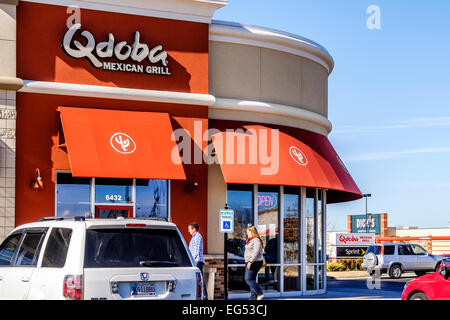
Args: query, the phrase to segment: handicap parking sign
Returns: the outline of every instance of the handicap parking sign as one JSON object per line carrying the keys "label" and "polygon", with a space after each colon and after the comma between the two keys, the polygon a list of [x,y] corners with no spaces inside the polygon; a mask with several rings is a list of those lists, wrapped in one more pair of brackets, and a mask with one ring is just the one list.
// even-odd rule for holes
{"label": "handicap parking sign", "polygon": [[231,222],[229,221],[223,221],[223,229],[225,230],[229,230],[231,227]]}
{"label": "handicap parking sign", "polygon": [[222,209],[224,210],[220,210],[220,222],[219,226],[221,234],[222,233],[234,233],[234,211],[229,209]]}

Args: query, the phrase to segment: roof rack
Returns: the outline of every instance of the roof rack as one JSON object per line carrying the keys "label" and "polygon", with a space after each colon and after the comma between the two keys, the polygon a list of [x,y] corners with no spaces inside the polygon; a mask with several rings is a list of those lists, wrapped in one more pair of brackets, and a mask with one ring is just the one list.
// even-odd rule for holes
{"label": "roof rack", "polygon": [[73,217],[44,217],[37,220],[36,221],[36,222],[51,221],[62,221],[66,220],[77,221],[85,221],[85,217],[81,216],[77,216]]}
{"label": "roof rack", "polygon": [[147,220],[151,220],[162,221],[168,222],[167,218],[159,217],[129,217],[125,219]]}

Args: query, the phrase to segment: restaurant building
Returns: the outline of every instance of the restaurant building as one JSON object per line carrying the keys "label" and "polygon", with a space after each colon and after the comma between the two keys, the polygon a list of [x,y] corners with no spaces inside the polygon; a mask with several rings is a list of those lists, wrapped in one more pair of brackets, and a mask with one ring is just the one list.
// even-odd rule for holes
{"label": "restaurant building", "polygon": [[212,20],[215,11],[228,4],[226,0],[137,0],[124,2],[116,0],[82,0],[70,2],[59,0],[0,0],[0,189],[0,236],[4,237],[13,227],[47,216],[69,217],[74,216],[109,218],[120,216],[165,218],[177,224],[188,242],[187,224],[197,221],[204,238],[208,264],[219,266],[223,250],[223,235],[219,233],[219,212],[227,203],[235,212],[235,229],[228,242],[230,265],[230,294],[244,297],[249,294],[243,282],[243,252],[246,226],[256,225],[264,241],[266,263],[258,279],[268,297],[322,293],[326,291],[325,248],[326,204],[361,199],[361,193],[327,137],[332,127],[328,118],[328,77],[334,66],[333,58],[321,45],[300,36],[266,28]]}

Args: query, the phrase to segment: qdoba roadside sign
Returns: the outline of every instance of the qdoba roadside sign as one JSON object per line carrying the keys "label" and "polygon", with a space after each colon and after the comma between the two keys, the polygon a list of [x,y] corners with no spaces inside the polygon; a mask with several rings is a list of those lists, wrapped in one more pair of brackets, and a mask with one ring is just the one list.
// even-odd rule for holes
{"label": "qdoba roadside sign", "polygon": [[[81,36],[84,37],[85,45],[75,39],[77,31],[81,29],[81,24],[78,23],[71,26],[64,35],[62,42],[62,46],[66,54],[74,58],[80,59],[85,58],[96,68],[106,70],[139,73],[162,75],[170,76],[167,59],[168,55],[161,44],[151,48],[146,44],[140,42],[140,31],[135,31],[133,39],[133,43],[130,45],[125,41],[116,42],[115,36],[111,33],[108,34],[106,41],[97,43],[92,33],[87,30],[81,31]],[[116,62],[110,62],[111,58],[115,58]],[[151,65],[141,64],[145,61]],[[129,64],[125,61],[134,62]]]}
{"label": "qdoba roadside sign", "polygon": [[375,244],[375,235],[372,233],[335,233],[330,235],[329,241],[330,249],[330,258],[361,258],[365,253],[369,245]]}

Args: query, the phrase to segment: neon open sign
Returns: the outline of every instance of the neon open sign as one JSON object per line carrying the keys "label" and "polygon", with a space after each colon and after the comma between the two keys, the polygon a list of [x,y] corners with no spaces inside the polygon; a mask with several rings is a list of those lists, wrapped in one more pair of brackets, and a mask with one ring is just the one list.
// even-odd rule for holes
{"label": "neon open sign", "polygon": [[258,195],[257,199],[258,203],[258,209],[260,210],[271,209],[277,207],[278,203],[278,198],[277,194],[260,194],[262,195]]}

